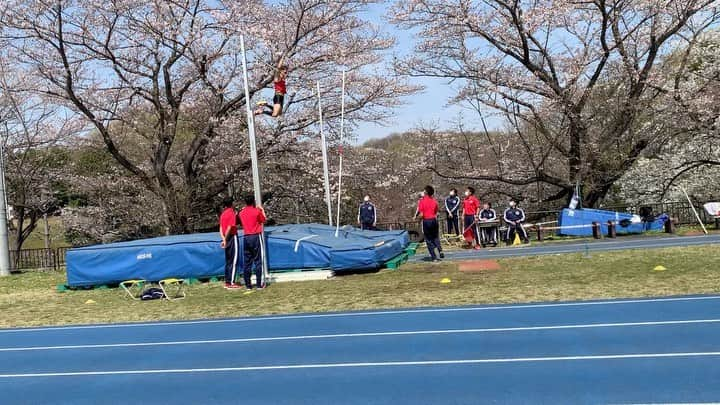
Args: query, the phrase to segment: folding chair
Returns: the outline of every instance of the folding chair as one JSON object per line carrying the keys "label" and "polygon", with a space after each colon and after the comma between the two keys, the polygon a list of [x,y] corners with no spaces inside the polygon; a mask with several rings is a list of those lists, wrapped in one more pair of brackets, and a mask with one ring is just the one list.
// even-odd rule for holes
{"label": "folding chair", "polygon": [[703,205],[706,212],[710,217],[714,219],[715,225],[717,229],[720,229],[720,202],[709,202]]}
{"label": "folding chair", "polygon": [[169,278],[158,281],[159,286],[163,292],[166,299],[171,301],[186,298],[185,287],[185,279]]}
{"label": "folding chair", "polygon": [[120,286],[129,297],[134,300],[140,300],[142,295],[143,289],[147,281],[140,279],[133,280],[128,280],[124,281],[119,284]]}

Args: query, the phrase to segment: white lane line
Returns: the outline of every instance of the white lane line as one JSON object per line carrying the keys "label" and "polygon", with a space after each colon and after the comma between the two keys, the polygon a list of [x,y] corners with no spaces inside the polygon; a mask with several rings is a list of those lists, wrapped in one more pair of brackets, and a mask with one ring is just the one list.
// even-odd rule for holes
{"label": "white lane line", "polygon": [[[491,250],[484,254],[473,253],[447,254],[447,259],[468,259],[497,258],[523,256],[550,255],[558,254],[579,253],[586,247],[582,244],[573,244],[560,247],[557,249],[545,249],[542,247],[522,247],[517,250],[512,252],[500,250]],[[620,248],[608,246],[626,242],[602,242],[598,245],[588,245],[590,251],[606,251],[635,250],[645,248],[663,248],[710,245],[720,243],[718,239],[708,240],[686,241],[687,243],[680,245],[669,243],[672,241],[659,241],[655,243],[631,244],[627,244]],[[421,262],[423,259],[416,259],[412,262]]]}
{"label": "white lane line", "polygon": [[289,364],[285,365],[255,366],[210,368],[164,369],[130,370],[88,371],[33,373],[0,374],[0,379],[34,378],[43,377],[103,376],[128,375],[168,374],[258,371],[343,368],[416,366],[457,365],[470,365],[508,363],[549,362],[572,361],[639,359],[689,358],[698,357],[711,357],[720,356],[720,352],[682,352],[678,353],[657,353],[623,354],[573,356],[506,358],[413,361],[364,362],[350,363]]}
{"label": "white lane line", "polygon": [[144,323],[116,324],[82,325],[58,327],[48,327],[17,329],[0,329],[0,333],[15,333],[96,329],[104,329],[177,326],[234,323],[287,320],[317,319],[328,318],[357,317],[415,314],[464,312],[485,311],[501,311],[521,309],[556,308],[613,305],[694,301],[720,300],[720,296],[699,296],[694,297],[657,298],[653,299],[634,299],[602,301],[573,302],[538,304],[527,304],[496,306],[415,309],[357,312],[329,313],[259,317],[251,318],[214,319],[187,321]]}
{"label": "white lane line", "polygon": [[[484,254],[470,253],[455,255],[448,253],[447,259],[459,260],[470,259],[505,258],[516,257],[520,256],[525,257],[562,254],[581,253],[585,245],[573,245],[577,248],[565,247],[563,249],[549,250],[534,250],[507,252],[497,251],[490,251]],[[625,247],[619,248],[604,246],[589,247],[589,251],[594,252],[616,251],[625,250],[636,250],[646,248],[652,249],[654,248],[696,246],[708,245],[710,243],[700,241],[696,242],[690,242],[681,246],[664,244],[666,243],[659,244],[629,245]],[[412,262],[422,262],[422,259],[416,259]],[[604,244],[610,242],[602,242]]]}
{"label": "white lane line", "polygon": [[244,338],[155,342],[99,344],[73,345],[43,346],[17,347],[0,348],[0,352],[15,352],[86,349],[121,348],[190,345],[199,345],[258,342],[312,340],[369,337],[381,337],[427,335],[441,335],[487,333],[534,331],[583,329],[625,327],[665,326],[672,325],[705,324],[720,323],[720,319],[701,319],[699,320],[682,320],[615,323],[581,324],[541,326],[494,328],[453,329],[435,330],[399,331],[309,335],[289,336]]}

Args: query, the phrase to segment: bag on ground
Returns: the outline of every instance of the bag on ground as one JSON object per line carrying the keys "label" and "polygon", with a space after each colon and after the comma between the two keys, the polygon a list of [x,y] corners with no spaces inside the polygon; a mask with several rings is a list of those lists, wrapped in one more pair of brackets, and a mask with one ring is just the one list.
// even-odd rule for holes
{"label": "bag on ground", "polygon": [[151,287],[146,289],[142,292],[141,299],[142,300],[150,300],[161,299],[165,297],[165,296],[162,289],[155,287]]}

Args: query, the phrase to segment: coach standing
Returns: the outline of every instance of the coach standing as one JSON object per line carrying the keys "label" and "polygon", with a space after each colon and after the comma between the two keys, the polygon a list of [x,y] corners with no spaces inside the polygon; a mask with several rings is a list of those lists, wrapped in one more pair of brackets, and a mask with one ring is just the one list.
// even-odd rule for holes
{"label": "coach standing", "polygon": [[374,204],[370,201],[370,196],[366,195],[363,202],[360,206],[358,212],[358,223],[362,230],[375,230],[377,222],[377,210]]}
{"label": "coach standing", "polygon": [[454,233],[459,236],[460,235],[459,222],[459,214],[461,201],[457,194],[457,190],[453,188],[450,190],[449,195],[445,200],[445,208],[447,215],[447,233],[450,234]]}
{"label": "coach standing", "polygon": [[237,267],[238,255],[237,215],[233,206],[234,200],[230,197],[226,197],[223,201],[223,210],[220,216],[219,222],[221,239],[222,239],[221,246],[225,251],[225,289],[235,289],[241,287],[235,283],[235,279]]}
{"label": "coach standing", "polygon": [[435,251],[436,249],[441,259],[445,257],[444,256],[440,242],[439,236],[440,228],[437,220],[438,212],[438,204],[434,197],[434,188],[428,185],[425,188],[424,196],[419,202],[414,218],[417,218],[419,214],[422,218],[422,226],[423,232],[431,260],[434,262],[440,261],[436,255]]}
{"label": "coach standing", "polygon": [[468,186],[465,192],[465,198],[463,201],[463,208],[464,226],[463,237],[467,233],[472,234],[475,245],[474,249],[480,249],[480,242],[478,230],[476,225],[476,221],[479,215],[480,209],[480,201],[475,196],[475,188]]}
{"label": "coach standing", "polygon": [[528,236],[523,226],[525,219],[525,214],[523,209],[517,206],[516,201],[510,199],[509,206],[505,211],[503,218],[507,225],[506,244],[509,245],[513,243],[516,233],[518,234],[523,243],[528,244],[529,240]]}
{"label": "coach standing", "polygon": [[262,257],[261,247],[263,232],[263,225],[266,221],[265,210],[261,207],[256,207],[255,197],[249,194],[245,199],[246,206],[239,213],[240,220],[244,231],[243,245],[244,270],[243,275],[246,289],[252,290],[251,276],[252,270],[254,265],[256,278],[256,285],[257,289],[261,289],[265,288],[265,283],[263,278]]}

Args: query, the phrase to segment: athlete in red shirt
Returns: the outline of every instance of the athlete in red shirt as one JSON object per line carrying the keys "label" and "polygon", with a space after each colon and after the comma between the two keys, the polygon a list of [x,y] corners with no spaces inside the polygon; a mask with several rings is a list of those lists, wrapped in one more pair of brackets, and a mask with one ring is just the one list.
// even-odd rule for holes
{"label": "athlete in red shirt", "polygon": [[223,200],[223,211],[220,216],[219,220],[221,240],[221,246],[225,251],[225,287],[229,289],[235,289],[240,287],[235,282],[235,278],[236,274],[238,257],[238,250],[239,246],[237,232],[237,215],[233,205],[233,200],[230,196]]}
{"label": "athlete in red shirt", "polygon": [[475,196],[475,189],[472,187],[467,187],[465,194],[465,198],[463,201],[464,230],[463,234],[467,240],[471,237],[475,244],[474,249],[480,249],[480,243],[478,230],[476,224],[476,218],[478,217],[480,210],[480,201]]}
{"label": "athlete in red shirt", "polygon": [[243,249],[244,267],[243,275],[246,289],[252,290],[251,275],[254,265],[256,278],[256,285],[259,290],[265,288],[265,283],[263,277],[261,246],[263,234],[263,225],[266,221],[266,216],[263,208],[256,205],[254,196],[246,196],[245,201],[246,207],[240,211],[239,216],[243,229]]}
{"label": "athlete in red shirt", "polygon": [[444,254],[439,239],[439,225],[437,220],[438,210],[438,204],[434,197],[434,188],[429,185],[425,187],[424,194],[419,203],[414,217],[422,216],[422,222],[423,232],[429,253],[431,261],[436,262],[440,260],[436,255],[435,250],[437,249],[440,258],[444,258]]}
{"label": "athlete in red shirt", "polygon": [[274,80],[274,92],[275,92],[272,105],[264,101],[258,102],[258,108],[255,112],[256,115],[263,114],[269,115],[273,117],[279,117],[282,113],[284,101],[284,97],[286,93],[286,84],[285,80],[287,76],[288,70],[286,66],[282,65],[277,70]]}

